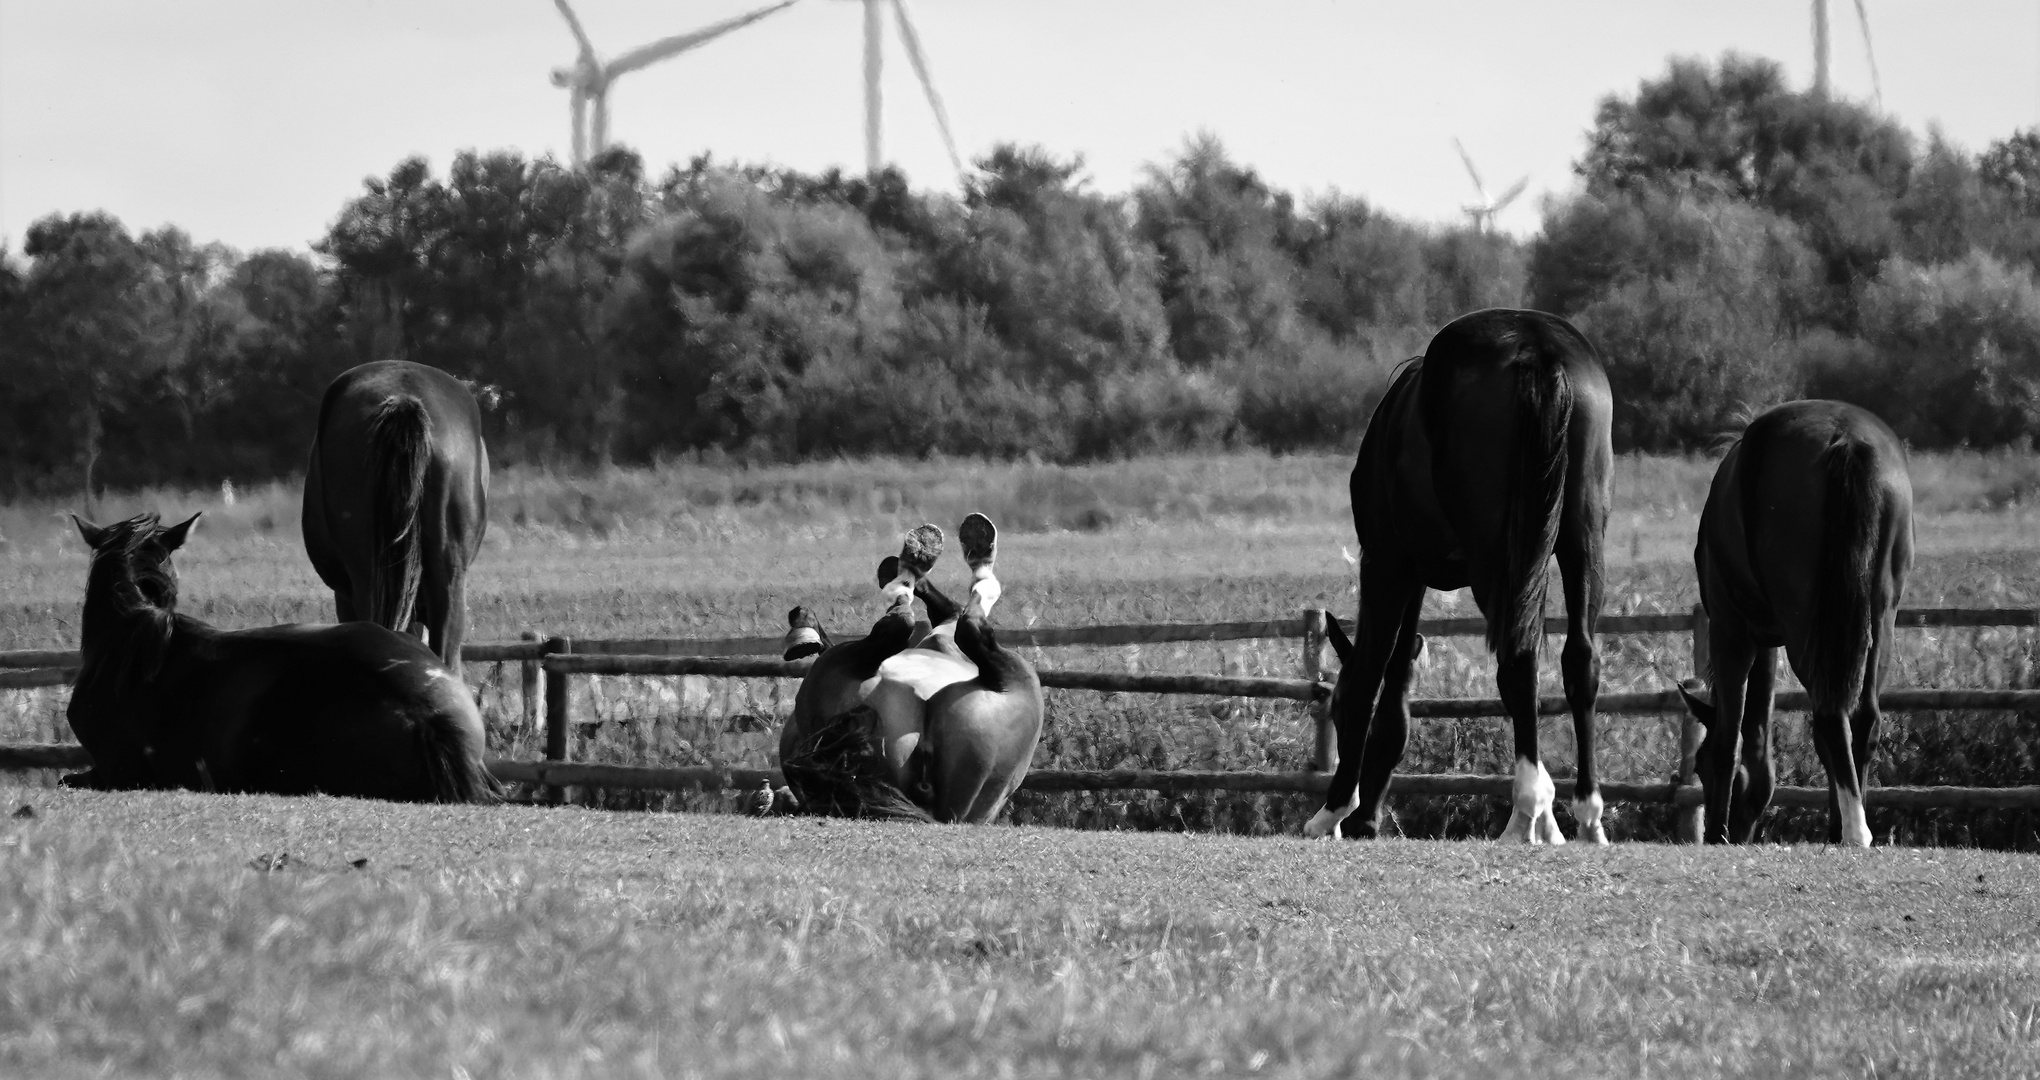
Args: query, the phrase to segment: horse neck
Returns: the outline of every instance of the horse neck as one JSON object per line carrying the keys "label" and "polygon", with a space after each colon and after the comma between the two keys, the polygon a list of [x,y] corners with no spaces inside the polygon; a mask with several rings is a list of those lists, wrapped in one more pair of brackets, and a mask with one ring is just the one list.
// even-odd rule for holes
{"label": "horse neck", "polygon": [[96,560],[88,576],[88,588],[81,620],[81,670],[78,682],[118,691],[154,678],[162,666],[178,624],[174,608],[153,605],[143,597],[122,559]]}

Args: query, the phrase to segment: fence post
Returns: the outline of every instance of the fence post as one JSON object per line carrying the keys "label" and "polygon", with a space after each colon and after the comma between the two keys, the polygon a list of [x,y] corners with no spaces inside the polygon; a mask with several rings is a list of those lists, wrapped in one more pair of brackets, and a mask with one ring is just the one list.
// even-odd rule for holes
{"label": "fence post", "polygon": [[[523,711],[524,731],[535,736],[540,731],[540,697],[542,693],[543,668],[539,660],[534,658],[521,662],[521,696]],[[532,630],[523,630],[519,638],[527,644],[542,640],[540,634]]]}
{"label": "fence post", "polygon": [[[1313,701],[1310,706],[1315,728],[1315,744],[1311,767],[1322,772],[1335,771],[1337,764],[1337,743],[1327,701]],[[1305,678],[1314,683],[1322,678],[1322,654],[1326,639],[1326,611],[1313,608],[1304,610],[1304,638],[1303,669]]]}
{"label": "fence post", "polygon": [[[570,720],[570,698],[571,676],[565,672],[554,672],[545,679],[545,758],[549,761],[566,761],[568,754],[568,736]],[[572,653],[572,640],[566,637],[554,637],[546,640],[543,651],[547,655],[566,655]],[[565,789],[545,784],[540,797],[546,802],[562,802]]]}
{"label": "fence post", "polygon": [[[1688,710],[1682,710],[1682,717],[1677,784],[1681,787],[1697,784],[1696,761],[1698,748],[1704,736],[1704,729]],[[1693,609],[1693,622],[1691,652],[1695,676],[1712,687],[1709,636],[1709,621],[1704,605],[1696,604]],[[1675,809],[1675,833],[1681,842],[1698,843],[1703,837],[1704,804],[1687,809]]]}

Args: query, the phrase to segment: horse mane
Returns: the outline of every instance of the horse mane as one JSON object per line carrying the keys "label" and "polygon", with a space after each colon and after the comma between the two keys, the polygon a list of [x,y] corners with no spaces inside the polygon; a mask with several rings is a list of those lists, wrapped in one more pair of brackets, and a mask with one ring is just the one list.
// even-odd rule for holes
{"label": "horse mane", "polygon": [[[108,527],[104,539],[92,556],[82,622],[95,639],[90,660],[82,667],[78,683],[119,695],[154,680],[165,663],[176,626],[177,580],[167,560],[137,560],[144,547],[162,532],[159,516],[151,511]],[[163,602],[151,601],[143,586],[152,584]]]}

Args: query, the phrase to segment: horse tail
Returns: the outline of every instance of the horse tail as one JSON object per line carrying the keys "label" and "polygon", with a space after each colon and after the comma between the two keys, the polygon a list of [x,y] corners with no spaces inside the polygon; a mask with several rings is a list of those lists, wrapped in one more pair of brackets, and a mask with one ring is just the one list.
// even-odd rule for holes
{"label": "horse tail", "polygon": [[1487,641],[1490,649],[1506,657],[1535,650],[1542,637],[1548,563],[1557,542],[1569,465],[1568,438],[1574,403],[1573,389],[1565,369],[1565,350],[1539,332],[1542,328],[1525,327],[1530,339],[1521,343],[1515,363],[1517,418],[1507,485],[1507,503],[1499,586],[1491,591],[1497,600],[1487,611]]}
{"label": "horse tail", "polygon": [[1843,433],[1822,450],[1818,458],[1825,484],[1824,514],[1812,592],[1805,686],[1816,710],[1851,713],[1863,689],[1872,634],[1874,565],[1881,537],[1882,501],[1877,478],[1877,450],[1872,444]]}
{"label": "horse tail", "polygon": [[476,735],[478,727],[463,724],[458,716],[442,710],[436,710],[416,726],[417,750],[425,771],[427,783],[427,801],[438,802],[495,803],[503,798],[503,789],[484,763]]}
{"label": "horse tail", "polygon": [[372,554],[369,572],[369,620],[399,632],[407,632],[413,620],[422,574],[422,556],[419,524],[429,455],[431,422],[423,402],[412,394],[385,397],[369,419],[368,430]]}
{"label": "horse tail", "polygon": [[935,818],[900,789],[892,779],[891,766],[881,752],[877,736],[878,714],[871,706],[861,705],[828,719],[784,756],[780,765],[787,784],[793,790],[802,812],[819,815],[932,823]]}

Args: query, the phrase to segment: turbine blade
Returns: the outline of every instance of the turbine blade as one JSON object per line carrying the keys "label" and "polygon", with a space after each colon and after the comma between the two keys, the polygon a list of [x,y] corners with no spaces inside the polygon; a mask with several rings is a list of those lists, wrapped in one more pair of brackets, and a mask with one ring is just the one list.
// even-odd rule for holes
{"label": "turbine blade", "polygon": [[881,0],[864,0],[864,56],[865,130],[867,172],[874,175],[883,168],[882,135],[882,89],[881,78],[883,65]]}
{"label": "turbine blade", "polygon": [[1523,193],[1530,178],[1526,175],[1509,188],[1495,200],[1491,208],[1491,213],[1497,214]]}
{"label": "turbine blade", "polygon": [[783,0],[777,3],[686,33],[670,36],[620,55],[604,67],[605,76],[610,79],[700,46],[724,35],[751,24],[793,5],[799,0]]}
{"label": "turbine blade", "polygon": [[905,51],[930,105],[954,171],[960,179],[966,175],[956,147],[944,105],[934,83],[916,32],[907,13],[903,0],[891,0]]}
{"label": "turbine blade", "polygon": [[554,0],[556,6],[568,24],[571,32],[576,39],[583,53],[592,56],[595,49],[575,14],[565,0]]}
{"label": "turbine blade", "polygon": [[1882,105],[1881,90],[1881,82],[1875,58],[1866,6],[1864,0],[1855,0],[1855,7],[1863,37],[1865,49],[1873,85],[1873,91],[1877,105],[1881,109]]}
{"label": "turbine blade", "polygon": [[1454,137],[1453,143],[1468,172],[1484,206],[1490,203],[1484,184],[1472,160],[1458,138]]}

